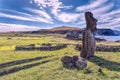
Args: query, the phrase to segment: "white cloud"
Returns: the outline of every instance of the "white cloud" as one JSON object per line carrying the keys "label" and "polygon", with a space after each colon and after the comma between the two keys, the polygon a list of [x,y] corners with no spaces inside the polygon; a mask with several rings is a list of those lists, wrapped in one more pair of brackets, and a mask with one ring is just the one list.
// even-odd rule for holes
{"label": "white cloud", "polygon": [[59,8],[61,8],[62,3],[58,1],[60,0],[32,0],[39,6],[40,6],[41,9],[48,7],[51,7],[51,10],[54,15],[57,15],[59,11]]}
{"label": "white cloud", "polygon": [[120,9],[116,10],[114,10],[110,12],[103,15],[102,14],[99,20],[101,22],[107,22],[107,21],[112,19],[115,18],[117,17],[115,16],[120,16]]}
{"label": "white cloud", "polygon": [[[120,25],[120,19],[117,17],[120,16],[119,13],[120,15],[120,10],[118,10],[110,12],[110,9],[111,11],[114,6],[114,4],[111,0],[111,2],[108,2],[108,0],[94,0],[94,1],[87,5],[77,7],[76,10],[78,12],[83,13],[81,12],[91,11],[94,15],[96,19],[97,17],[98,21],[98,27],[101,28],[110,28],[114,29],[116,27],[114,26]],[[84,24],[85,26],[85,21],[80,21],[79,23],[78,21],[78,24],[83,25]],[[85,17],[82,17],[83,20],[85,20],[83,18]]]}
{"label": "white cloud", "polygon": [[[95,17],[99,18],[99,15],[102,15],[106,13],[110,10],[111,10],[114,5],[113,2],[109,2],[106,6],[106,2],[107,4],[108,0],[95,0],[89,4],[84,6],[81,6],[75,9],[78,11],[79,9],[79,13],[74,12],[72,13],[67,13],[63,11],[59,10],[61,9],[59,8],[63,6],[62,2],[61,2],[58,0],[57,1],[55,8],[51,10],[54,15],[55,16],[57,20],[59,20],[63,22],[71,22],[75,23],[77,20],[78,23],[76,24],[80,24],[83,23],[81,24],[85,23],[84,15],[82,14],[85,14],[83,12],[90,11],[93,12]],[[80,11],[84,11],[82,12]]]}
{"label": "white cloud", "polygon": [[92,13],[93,11],[93,15],[94,13],[97,17],[98,16],[103,14],[103,16],[105,12],[105,14],[114,7],[114,3],[110,2],[112,3],[109,3],[109,5],[103,5],[102,7],[94,9],[95,10],[91,10]]}
{"label": "white cloud", "polygon": [[21,16],[13,15],[10,14],[0,13],[0,17],[13,18],[13,19],[24,20],[31,21],[35,21],[35,20],[25,17]]}
{"label": "white cloud", "polygon": [[41,28],[34,26],[29,26],[25,25],[11,24],[4,23],[0,23],[0,32],[4,32],[17,31],[30,31],[39,30]]}
{"label": "white cloud", "polygon": [[41,10],[29,8],[25,8],[25,10],[27,10],[33,13],[35,13],[39,16],[44,18],[52,22],[53,20],[51,16],[47,13],[46,12],[45,10]]}
{"label": "white cloud", "polygon": [[113,0],[112,1],[106,0],[88,0],[91,2],[89,3],[88,4],[83,6],[79,6],[76,8],[76,12],[68,12],[62,11],[63,7],[65,9],[70,9],[74,6],[71,5],[65,6],[66,5],[61,2],[59,1],[61,0],[33,0],[39,7],[40,5],[40,8],[44,10],[45,8],[49,7],[49,8],[51,12],[54,16],[53,17],[60,21],[64,22],[77,24],[81,26],[85,26],[84,12],[89,11],[91,11],[98,20],[98,27],[101,27],[108,28],[106,27],[113,28],[116,26],[114,25],[120,25],[120,19],[118,18],[120,15],[120,10],[115,10],[111,12],[110,12],[115,5],[114,4]]}
{"label": "white cloud", "polygon": [[99,7],[108,1],[109,0],[92,0],[94,1],[90,2],[91,3],[83,6],[81,6],[77,7],[76,10],[77,11],[79,12],[86,11],[93,9],[95,9]]}
{"label": "white cloud", "polygon": [[61,12],[61,9],[69,9],[73,7],[72,5],[67,6],[63,4],[63,3],[58,0],[31,0],[33,1],[41,8],[39,9],[43,9],[49,7],[49,8],[51,12],[54,16],[58,16]]}
{"label": "white cloud", "polygon": [[102,28],[112,28],[113,29],[119,25],[120,25],[120,18],[113,18],[115,19],[107,20],[107,22],[103,24],[99,24],[99,27]]}
{"label": "white cloud", "polygon": [[60,21],[67,22],[72,22],[76,21],[79,16],[79,14],[69,13],[62,13],[57,16],[57,17]]}
{"label": "white cloud", "polygon": [[116,29],[114,28],[120,25],[120,17],[119,19],[120,13],[120,9],[116,10],[114,10],[110,12],[100,16],[99,21],[98,19],[99,23],[104,23],[102,24],[97,25],[101,28],[107,28]]}
{"label": "white cloud", "polygon": [[[115,25],[120,25],[120,20],[119,18],[120,14],[120,10],[112,10],[114,11],[110,12],[114,6],[113,0],[109,1],[111,0],[88,0],[91,2],[86,5],[82,6],[78,6],[75,10],[77,12],[66,12],[67,9],[71,9],[73,7],[71,3],[71,5],[67,5],[67,6],[62,2],[59,0],[30,0],[31,5],[32,4],[36,3],[37,6],[39,6],[39,9],[27,8],[23,8],[26,10],[32,13],[34,13],[34,15],[32,14],[25,13],[16,11],[8,10],[9,12],[13,12],[17,14],[15,15],[8,14],[2,13],[0,13],[0,17],[4,17],[16,19],[20,20],[33,21],[38,22],[42,22],[52,24],[54,23],[54,19],[67,23],[71,23],[80,25],[81,26],[85,26],[84,12],[89,11],[93,12],[96,19],[97,17],[98,21],[98,27],[115,27]],[[49,12],[47,11],[49,8]],[[102,23],[104,24],[99,24]]]}
{"label": "white cloud", "polygon": [[[7,11],[12,12],[16,14],[17,15],[8,14],[4,13],[0,13],[0,17],[4,17],[9,18],[20,20],[31,21],[38,22],[42,22],[46,23],[53,24],[53,23],[48,15],[41,11],[42,15],[46,16],[44,17],[42,17],[38,15],[34,15],[26,13],[16,11],[12,10],[4,10]],[[46,18],[45,19],[45,17],[46,17]],[[47,18],[48,18],[48,19],[47,20]]]}

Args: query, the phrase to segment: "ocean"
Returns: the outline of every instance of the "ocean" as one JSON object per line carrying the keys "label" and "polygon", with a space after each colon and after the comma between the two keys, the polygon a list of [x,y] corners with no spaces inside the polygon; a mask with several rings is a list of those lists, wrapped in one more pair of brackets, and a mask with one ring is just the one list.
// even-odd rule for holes
{"label": "ocean", "polygon": [[97,38],[104,39],[108,41],[116,41],[120,40],[120,36],[94,36]]}

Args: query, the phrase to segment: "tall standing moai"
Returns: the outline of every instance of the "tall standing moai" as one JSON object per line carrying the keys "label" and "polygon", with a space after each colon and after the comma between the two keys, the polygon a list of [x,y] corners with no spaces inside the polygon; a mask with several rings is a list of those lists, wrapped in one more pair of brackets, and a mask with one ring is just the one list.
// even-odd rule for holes
{"label": "tall standing moai", "polygon": [[96,46],[95,39],[93,35],[93,32],[97,30],[96,26],[97,24],[97,20],[94,18],[92,13],[90,12],[85,12],[85,13],[86,27],[83,33],[83,36],[82,47],[80,56],[84,58],[88,58],[94,56],[95,50],[96,50]]}

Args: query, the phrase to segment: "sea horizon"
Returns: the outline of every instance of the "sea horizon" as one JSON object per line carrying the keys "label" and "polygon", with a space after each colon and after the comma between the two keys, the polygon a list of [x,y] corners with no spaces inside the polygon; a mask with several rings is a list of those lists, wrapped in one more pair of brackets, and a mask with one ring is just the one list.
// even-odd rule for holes
{"label": "sea horizon", "polygon": [[118,36],[106,36],[102,35],[104,36],[96,35],[95,37],[97,38],[104,39],[108,41],[119,41],[120,39],[120,35]]}

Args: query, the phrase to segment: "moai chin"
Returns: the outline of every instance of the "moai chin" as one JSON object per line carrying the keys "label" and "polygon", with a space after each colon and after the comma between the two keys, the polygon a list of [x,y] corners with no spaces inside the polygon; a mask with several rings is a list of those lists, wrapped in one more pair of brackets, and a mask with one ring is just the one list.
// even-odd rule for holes
{"label": "moai chin", "polygon": [[84,58],[88,58],[94,56],[94,55],[96,48],[95,39],[93,35],[93,32],[97,30],[96,26],[97,24],[97,20],[94,18],[92,13],[90,12],[85,12],[85,13],[86,27],[83,33],[83,39],[82,44],[82,48],[80,56]]}

